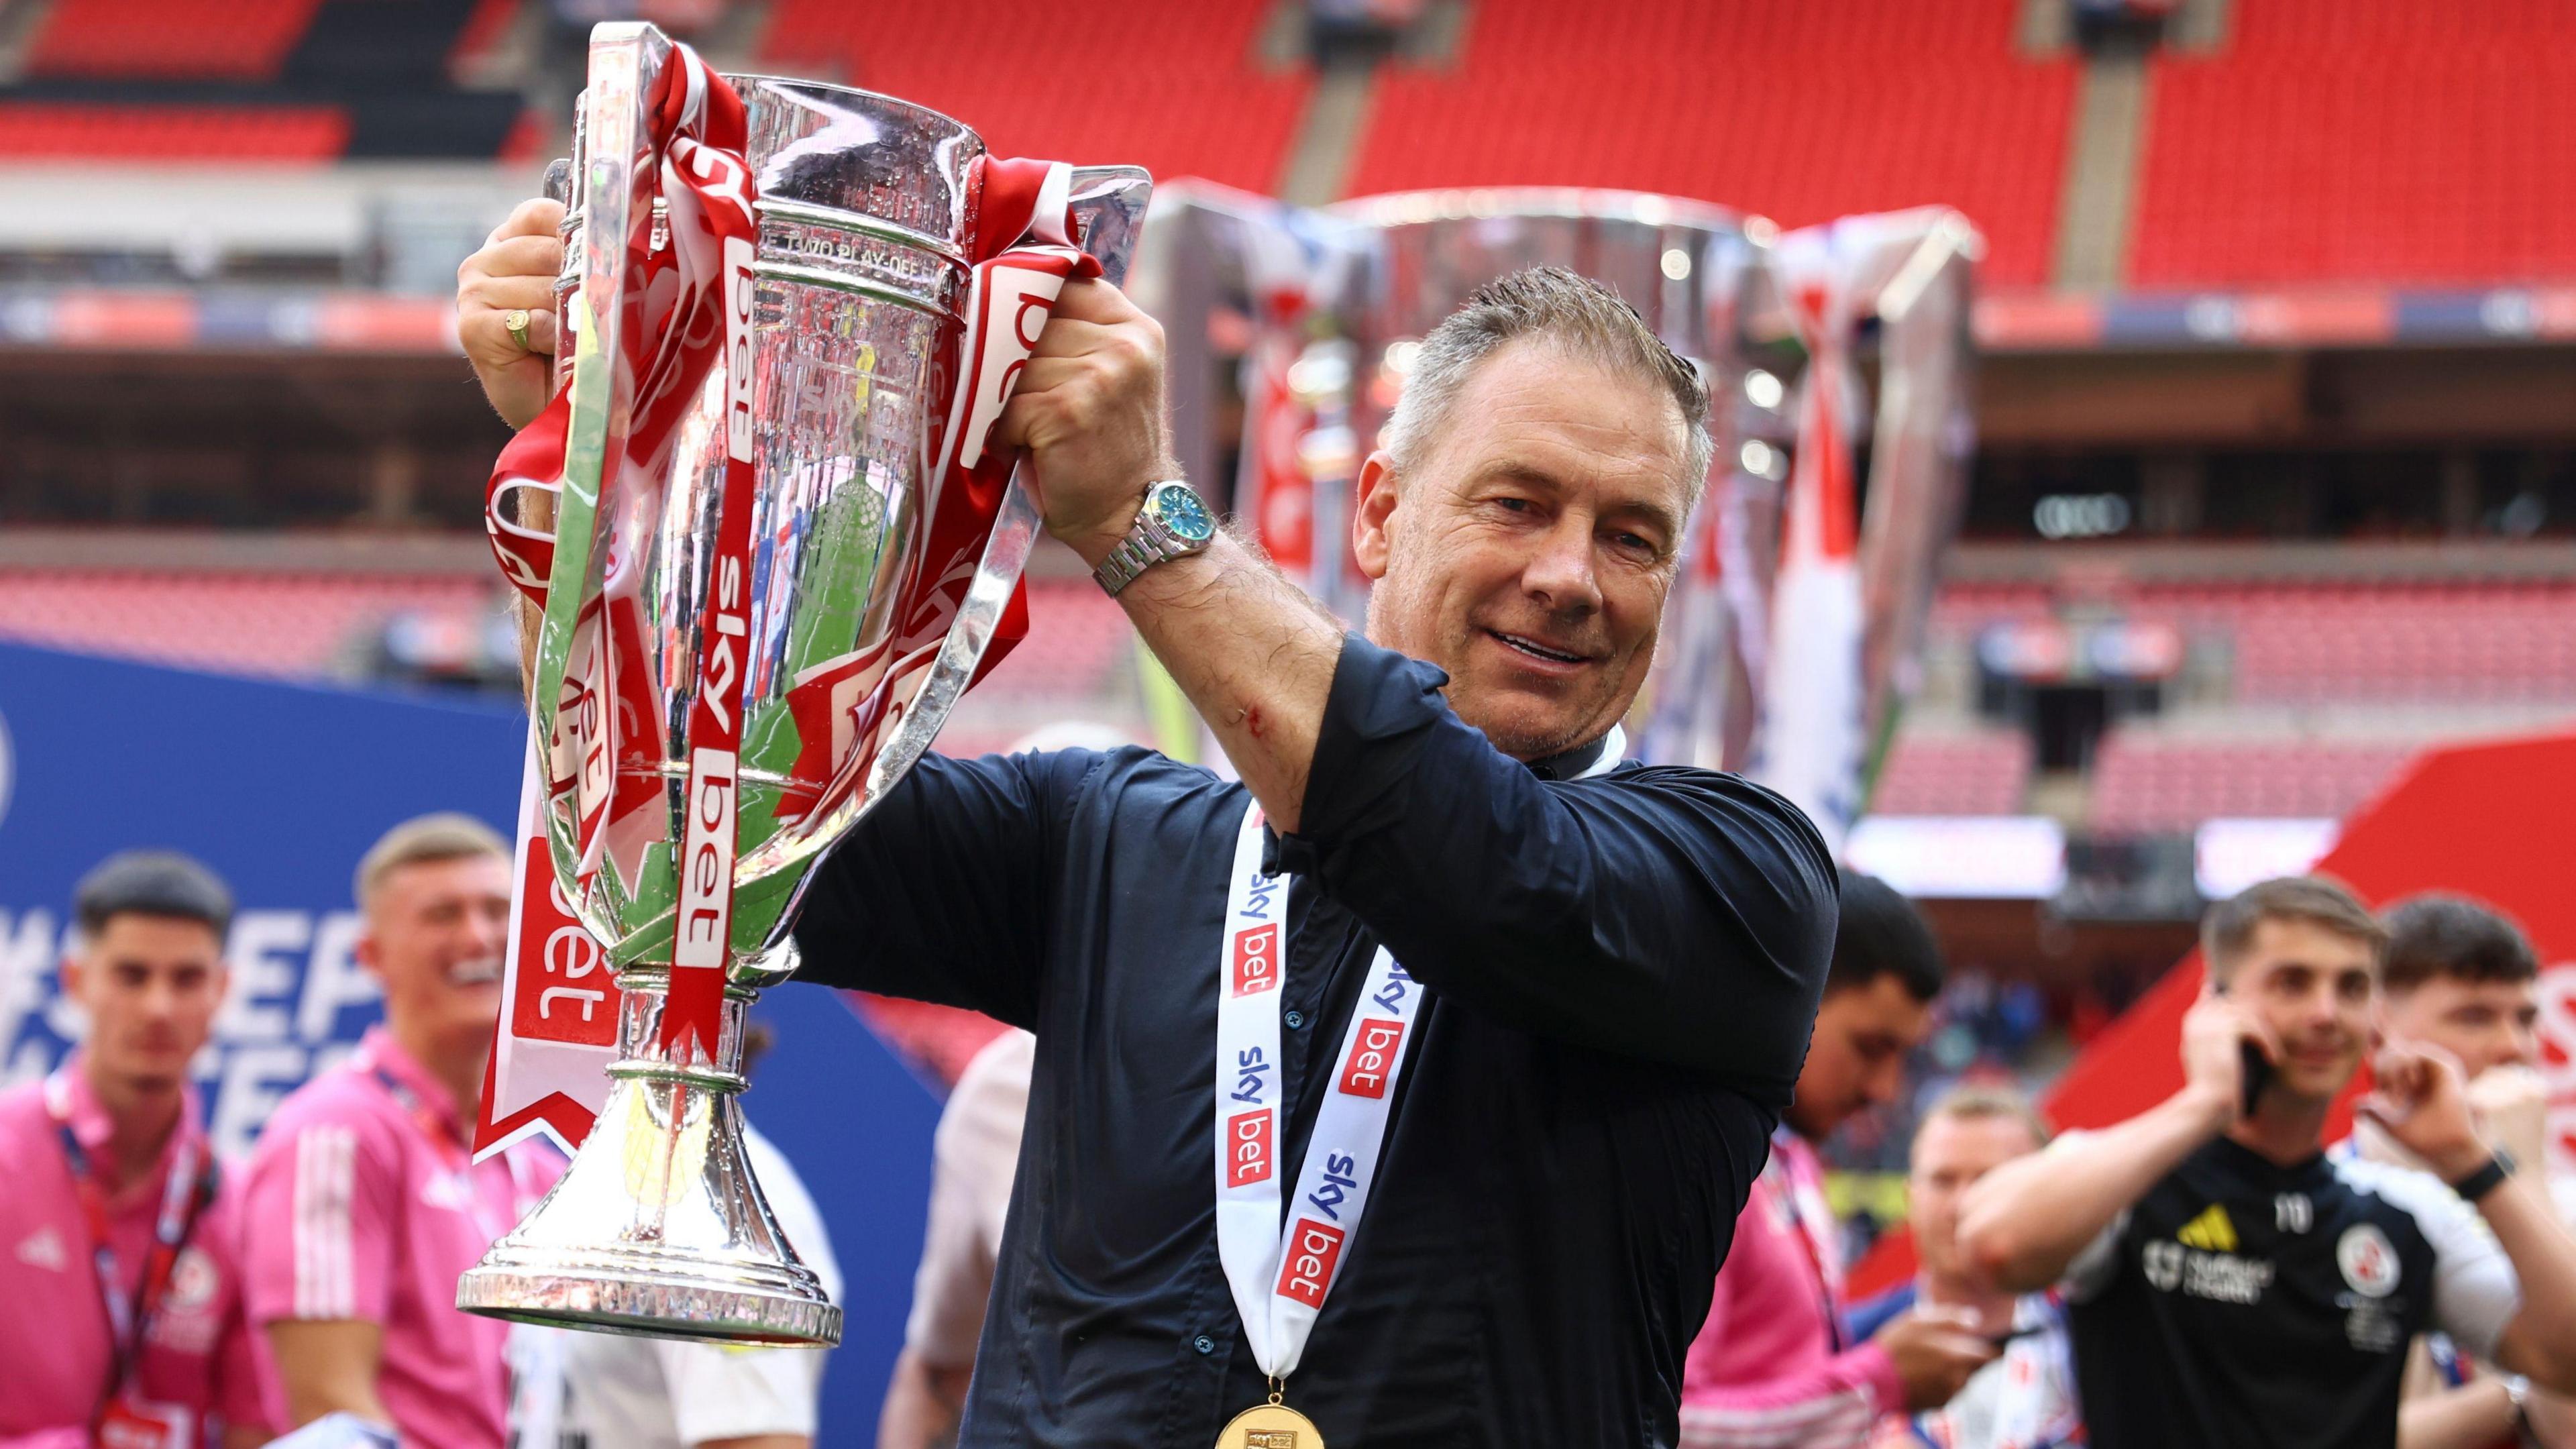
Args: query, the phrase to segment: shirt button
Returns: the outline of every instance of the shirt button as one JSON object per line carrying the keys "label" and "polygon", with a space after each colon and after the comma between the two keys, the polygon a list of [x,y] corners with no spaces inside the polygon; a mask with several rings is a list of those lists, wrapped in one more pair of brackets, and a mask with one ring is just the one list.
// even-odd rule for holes
{"label": "shirt button", "polygon": [[1214,1352],[1217,1346],[1215,1340],[1210,1336],[1203,1334],[1193,1339],[1192,1345],[1197,1352],[1203,1355],[1208,1355]]}
{"label": "shirt button", "polygon": [[1293,1008],[1284,1013],[1283,1020],[1285,1025],[1291,1029],[1303,1028],[1305,1020],[1304,1013]]}

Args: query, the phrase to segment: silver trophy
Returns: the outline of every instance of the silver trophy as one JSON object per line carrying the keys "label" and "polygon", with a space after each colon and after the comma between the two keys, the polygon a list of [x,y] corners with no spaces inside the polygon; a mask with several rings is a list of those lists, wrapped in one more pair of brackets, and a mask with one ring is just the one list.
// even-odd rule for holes
{"label": "silver trophy", "polygon": [[[674,50],[652,26],[617,22],[595,29],[571,163],[552,172],[570,208],[562,301],[575,423],[556,515],[546,611],[534,627],[531,695],[540,735],[560,752],[592,726],[573,716],[568,677],[598,677],[602,614],[619,610],[629,641],[608,695],[631,747],[595,764],[612,816],[600,827],[571,794],[551,800],[546,822],[558,885],[616,965],[624,999],[612,1089],[591,1133],[554,1191],[459,1282],[458,1307],[496,1317],[591,1330],[753,1344],[832,1344],[843,1316],[786,1240],[749,1168],[736,1101],[747,1004],[797,968],[789,927],[810,872],[924,752],[982,659],[1040,528],[1033,496],[1015,473],[962,601],[914,688],[840,751],[835,790],[818,791],[791,692],[820,666],[887,640],[903,581],[921,567],[940,416],[959,373],[982,141],[959,122],[906,102],[844,87],[759,76],[727,77],[746,103],[759,215],[752,367],[758,434],[748,702],[743,716],[732,932],[720,1029],[711,1061],[659,1047],[669,977],[697,647],[725,457],[726,362],[717,363],[677,435],[672,466],[656,490],[600,489],[601,458],[581,455],[581,410],[605,406],[581,360],[616,356],[622,313],[590,302],[618,294],[629,234],[649,217],[643,105]],[[1070,199],[1079,243],[1120,281],[1142,222],[1151,180],[1138,168],[1077,168]]]}

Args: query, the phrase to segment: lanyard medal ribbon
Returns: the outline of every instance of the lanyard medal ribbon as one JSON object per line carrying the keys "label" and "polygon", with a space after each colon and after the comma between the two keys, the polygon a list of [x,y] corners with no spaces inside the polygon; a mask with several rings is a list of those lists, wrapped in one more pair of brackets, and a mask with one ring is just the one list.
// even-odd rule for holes
{"label": "lanyard medal ribbon", "polygon": [[118,1292],[121,1269],[113,1243],[105,1189],[73,1127],[69,1081],[59,1071],[46,1081],[43,1098],[56,1129],[89,1238],[93,1269],[110,1333],[110,1371],[92,1423],[94,1439],[115,1449],[185,1445],[194,1420],[184,1407],[131,1401],[128,1392],[152,1323],[167,1297],[179,1258],[204,1210],[217,1193],[220,1169],[202,1139],[183,1122],[164,1185],[151,1251],[131,1300]]}
{"label": "lanyard medal ribbon", "polygon": [[[1251,803],[1237,834],[1219,968],[1214,1127],[1216,1215],[1219,1255],[1256,1364],[1272,1383],[1269,1400],[1238,1415],[1219,1436],[1218,1449],[1323,1449],[1322,1435],[1305,1416],[1284,1405],[1281,1382],[1294,1372],[1360,1223],[1377,1176],[1392,1108],[1428,993],[1383,946],[1375,954],[1339,1046],[1331,1086],[1324,1097],[1285,1212],[1279,1157],[1286,1136],[1280,1004],[1286,977],[1288,879],[1263,871],[1265,826],[1257,803]],[[1621,757],[1616,736],[1578,779],[1606,773]]]}

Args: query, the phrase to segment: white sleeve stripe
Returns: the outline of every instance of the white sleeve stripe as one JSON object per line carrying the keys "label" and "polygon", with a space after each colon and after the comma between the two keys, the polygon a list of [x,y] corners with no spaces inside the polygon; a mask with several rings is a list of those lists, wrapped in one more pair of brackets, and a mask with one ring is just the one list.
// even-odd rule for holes
{"label": "white sleeve stripe", "polygon": [[354,1132],[345,1126],[317,1126],[306,1130],[298,1137],[293,1200],[295,1264],[294,1317],[301,1319],[340,1319],[354,1316],[354,1257],[351,1236],[351,1215],[354,1168]]}
{"label": "white sleeve stripe", "polygon": [[1746,1446],[1801,1446],[1860,1445],[1877,1417],[1864,1390],[1845,1390],[1823,1399],[1755,1409],[1683,1405],[1681,1412],[1681,1440],[1686,1449],[1742,1449]]}

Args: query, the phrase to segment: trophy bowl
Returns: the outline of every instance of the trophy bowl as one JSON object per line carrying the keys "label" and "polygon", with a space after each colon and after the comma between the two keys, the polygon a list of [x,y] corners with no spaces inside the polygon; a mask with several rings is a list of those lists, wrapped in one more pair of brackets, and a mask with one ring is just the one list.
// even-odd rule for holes
{"label": "trophy bowl", "polygon": [[[675,48],[649,24],[609,23],[594,30],[571,162],[549,172],[567,204],[565,276],[558,282],[572,422],[551,518],[552,570],[532,633],[530,697],[549,787],[543,815],[556,883],[616,967],[624,993],[611,1089],[593,1130],[552,1192],[459,1283],[460,1309],[544,1325],[719,1342],[814,1345],[837,1342],[842,1315],[786,1240],[748,1166],[737,1098],[746,1007],[795,971],[792,917],[810,872],[920,756],[983,660],[1040,527],[1031,491],[1015,473],[956,604],[929,626],[903,615],[926,569],[964,577],[966,559],[931,558],[941,438],[958,378],[979,211],[980,139],[964,125],[920,106],[846,87],[760,76],[727,76],[745,104],[758,225],[748,369],[756,440],[730,922],[721,1017],[708,1051],[665,1048],[700,646],[729,445],[723,415],[741,356],[719,358],[672,436],[670,466],[640,487],[583,444],[585,408],[611,448],[625,423],[603,378],[638,310],[620,305],[631,236],[660,225],[644,108]],[[1151,188],[1145,172],[1123,167],[1072,171],[1073,235],[1113,282],[1123,278]]]}

